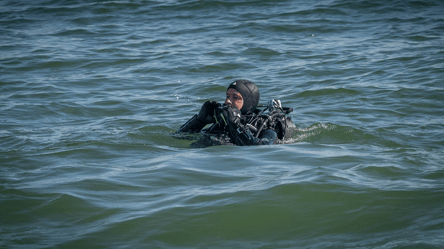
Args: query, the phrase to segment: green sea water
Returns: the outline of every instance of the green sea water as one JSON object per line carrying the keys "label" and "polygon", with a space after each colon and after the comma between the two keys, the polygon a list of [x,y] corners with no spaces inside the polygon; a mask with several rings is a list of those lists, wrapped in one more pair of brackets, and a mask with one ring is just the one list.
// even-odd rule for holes
{"label": "green sea water", "polygon": [[[444,36],[444,1],[274,1],[252,0],[102,1],[60,0],[6,1],[0,3],[0,248],[444,248]],[[261,104],[276,98],[295,111],[289,115],[300,131],[290,143],[266,146],[217,146],[194,148],[190,146],[199,136],[181,140],[172,134],[208,100],[223,102],[227,85],[238,78],[256,82],[261,92]]]}

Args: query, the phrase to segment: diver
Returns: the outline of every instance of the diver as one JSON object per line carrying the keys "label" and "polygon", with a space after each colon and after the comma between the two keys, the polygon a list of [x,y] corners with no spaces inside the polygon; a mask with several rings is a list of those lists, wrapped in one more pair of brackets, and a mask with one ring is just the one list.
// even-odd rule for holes
{"label": "diver", "polygon": [[[261,110],[257,108],[258,106],[260,95],[258,87],[252,82],[247,80],[236,80],[229,85],[226,92],[226,99],[223,105],[215,101],[206,101],[201,108],[201,110],[177,130],[175,134],[184,132],[191,133],[195,133],[199,132],[209,135],[218,135],[227,139],[225,144],[248,145],[270,145],[293,135],[295,130],[290,131],[290,128],[295,127],[290,118],[284,115],[289,113],[294,109],[282,107],[280,101],[275,99],[269,101],[265,109]],[[207,124],[212,124],[209,128],[203,129]],[[269,113],[264,113],[267,109]]]}

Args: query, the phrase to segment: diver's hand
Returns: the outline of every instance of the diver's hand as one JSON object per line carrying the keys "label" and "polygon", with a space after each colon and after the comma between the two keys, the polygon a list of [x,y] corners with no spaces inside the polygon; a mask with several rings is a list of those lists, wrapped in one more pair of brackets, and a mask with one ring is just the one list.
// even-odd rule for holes
{"label": "diver's hand", "polygon": [[214,110],[222,105],[217,102],[218,101],[206,101],[202,106],[202,107],[198,114],[198,119],[203,122],[209,124],[207,123],[212,123],[216,122],[215,118],[214,117]]}
{"label": "diver's hand", "polygon": [[225,118],[228,123],[232,123],[237,121],[240,119],[241,115],[241,111],[235,107],[231,106],[230,106],[223,108],[223,113]]}
{"label": "diver's hand", "polygon": [[241,114],[240,110],[235,107],[231,106],[227,106],[225,105],[223,106],[225,107],[216,109],[215,116],[217,122],[227,125],[231,123],[236,123],[240,120]]}

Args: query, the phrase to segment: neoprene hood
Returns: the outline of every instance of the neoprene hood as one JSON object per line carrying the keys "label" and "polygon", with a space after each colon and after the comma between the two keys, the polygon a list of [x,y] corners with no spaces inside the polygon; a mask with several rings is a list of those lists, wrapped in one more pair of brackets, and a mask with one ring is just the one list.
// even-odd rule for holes
{"label": "neoprene hood", "polygon": [[236,80],[228,86],[227,91],[231,88],[236,90],[237,91],[242,95],[243,101],[243,105],[240,111],[242,115],[244,115],[252,113],[256,108],[259,102],[260,95],[258,87],[252,82],[247,80]]}

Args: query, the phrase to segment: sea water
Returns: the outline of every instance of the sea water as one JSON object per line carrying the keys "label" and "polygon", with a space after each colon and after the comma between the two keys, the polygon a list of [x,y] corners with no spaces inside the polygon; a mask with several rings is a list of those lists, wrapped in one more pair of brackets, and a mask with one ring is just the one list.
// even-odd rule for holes
{"label": "sea water", "polygon": [[[0,248],[444,248],[444,37],[444,1],[401,1],[327,0],[323,1],[205,0],[116,0],[112,1],[50,0],[19,1],[3,0],[0,4]],[[195,114],[206,100],[224,101],[226,87],[237,78],[256,82],[261,92],[261,105],[278,98],[284,106],[295,108],[289,116],[300,130],[291,144],[246,147],[232,146],[190,147],[194,140],[174,138],[173,132]]]}

